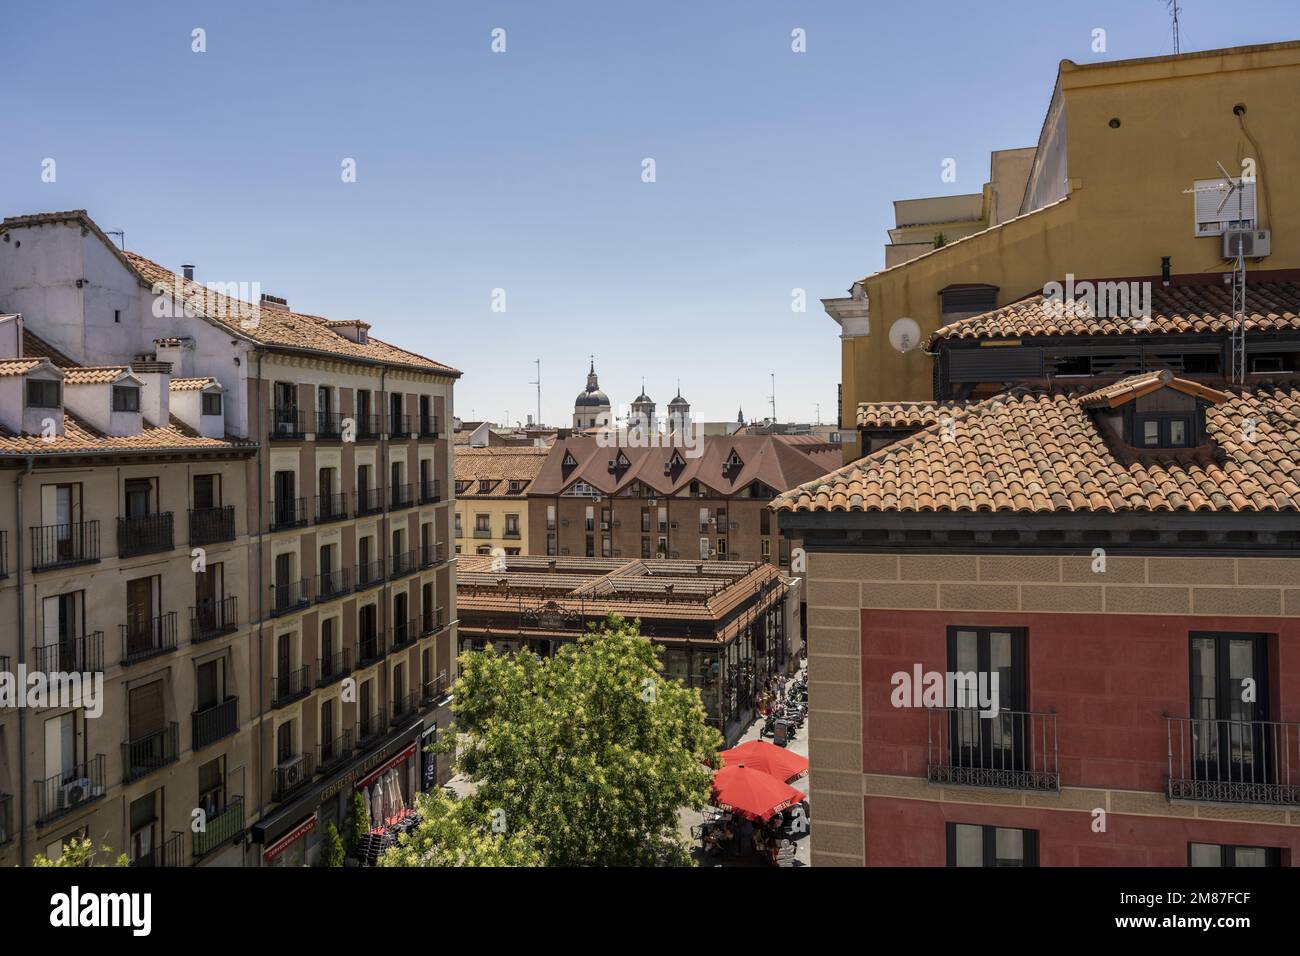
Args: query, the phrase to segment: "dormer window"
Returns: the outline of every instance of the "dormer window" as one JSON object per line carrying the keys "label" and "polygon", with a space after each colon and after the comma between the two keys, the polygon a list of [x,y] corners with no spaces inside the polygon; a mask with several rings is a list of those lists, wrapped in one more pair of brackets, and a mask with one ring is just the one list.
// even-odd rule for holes
{"label": "dormer window", "polygon": [[1195,432],[1193,416],[1174,414],[1139,414],[1134,415],[1133,434],[1135,439],[1132,443],[1137,447],[1160,448],[1180,448],[1192,446],[1191,437]]}
{"label": "dormer window", "polygon": [[112,387],[112,411],[117,412],[140,412],[140,391],[138,387],[121,385]]}
{"label": "dormer window", "polygon": [[1206,415],[1207,408],[1231,400],[1231,395],[1191,380],[1177,378],[1168,368],[1125,378],[1083,396],[1078,401],[1082,407],[1094,410],[1094,420],[1116,440],[1138,450],[1165,450],[1198,448],[1208,443]]}
{"label": "dormer window", "polygon": [[523,482],[519,480],[510,480],[509,485],[509,490],[512,494],[520,492],[523,486]]}
{"label": "dormer window", "polygon": [[215,392],[203,392],[201,400],[201,414],[207,416],[220,416],[223,414],[222,393],[213,391]]}
{"label": "dormer window", "polygon": [[737,470],[743,467],[743,461],[733,448],[726,460],[724,468],[728,471],[732,471]]}
{"label": "dormer window", "polygon": [[27,403],[28,407],[45,408],[57,408],[61,407],[60,392],[60,382],[53,380],[27,379]]}
{"label": "dormer window", "polygon": [[566,450],[562,463],[562,467],[567,469],[568,468],[576,467],[577,463],[576,460],[572,454]]}
{"label": "dormer window", "polygon": [[493,484],[491,480],[480,479],[478,485],[478,494],[486,494],[491,491]]}

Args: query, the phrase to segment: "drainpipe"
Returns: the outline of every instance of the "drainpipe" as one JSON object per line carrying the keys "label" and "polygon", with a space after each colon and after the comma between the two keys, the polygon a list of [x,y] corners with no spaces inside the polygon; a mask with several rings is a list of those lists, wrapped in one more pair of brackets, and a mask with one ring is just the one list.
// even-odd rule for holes
{"label": "drainpipe", "polygon": [[[23,548],[24,532],[23,519],[23,478],[33,472],[33,457],[27,456],[25,469],[16,476],[15,530],[18,608],[18,660],[20,671],[25,661],[25,649],[26,631],[24,555]],[[25,708],[21,706],[18,710],[19,772],[19,813],[20,865],[27,865],[27,836],[26,832],[27,810],[27,752]]]}
{"label": "drainpipe", "polygon": [[[263,557],[264,501],[263,471],[264,456],[268,442],[264,439],[258,443],[257,460],[257,526],[258,536],[256,541],[258,630],[257,635],[257,672],[256,707],[257,747],[259,763],[255,776],[257,799],[257,817],[261,817],[265,809],[264,794],[264,775],[261,768],[263,711],[262,704],[265,685],[264,664],[264,648],[265,592],[262,586],[267,580]],[[260,402],[260,393],[263,380],[262,370],[263,352],[259,349],[257,353],[257,385],[254,391],[255,416],[250,421],[261,423],[264,418]]]}

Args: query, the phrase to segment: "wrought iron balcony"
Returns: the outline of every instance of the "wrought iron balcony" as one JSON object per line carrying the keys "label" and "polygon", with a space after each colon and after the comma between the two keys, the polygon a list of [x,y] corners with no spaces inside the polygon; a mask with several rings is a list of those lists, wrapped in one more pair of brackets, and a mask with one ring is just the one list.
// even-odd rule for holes
{"label": "wrought iron balcony", "polygon": [[273,770],[272,801],[281,802],[307,785],[313,777],[315,770],[314,754],[304,753],[282,760]]}
{"label": "wrought iron balcony", "polygon": [[995,716],[985,717],[979,708],[927,708],[928,742],[928,778],[930,782],[956,786],[1055,792],[1060,790],[1059,757],[1055,714],[999,710]]}
{"label": "wrought iron balcony", "polygon": [[361,489],[354,492],[354,514],[358,517],[382,512],[384,508],[382,488],[371,488],[367,489]]}
{"label": "wrought iron balcony", "polygon": [[310,602],[308,579],[305,578],[281,584],[272,585],[272,607],[271,616],[279,616],[308,606]]}
{"label": "wrought iron balcony", "polygon": [[162,843],[144,852],[130,861],[130,867],[184,867],[184,851],[183,834],[179,831],[173,831],[172,836]]}
{"label": "wrought iron balcony", "polygon": [[190,606],[191,643],[198,643],[234,632],[238,629],[237,597],[232,594],[223,598],[207,599],[194,606]]}
{"label": "wrought iron balcony", "polygon": [[359,749],[364,749],[375,744],[384,736],[388,727],[386,712],[381,708],[366,716],[359,718],[357,725],[357,745]]}
{"label": "wrought iron balcony", "polygon": [[437,415],[421,415],[419,418],[419,434],[421,438],[429,438],[436,439],[439,435],[439,421]]}
{"label": "wrought iron balcony", "polygon": [[446,555],[446,547],[444,543],[439,542],[435,544],[421,545],[420,562],[422,568],[427,568],[442,564],[447,560]]}
{"label": "wrought iron balcony", "polygon": [[490,526],[488,527],[475,527],[473,531],[473,537],[477,539],[488,539],[492,537],[492,532]]}
{"label": "wrought iron balcony", "polygon": [[271,681],[271,707],[275,709],[284,706],[305,696],[312,690],[309,665],[304,665],[273,677]]}
{"label": "wrought iron balcony", "polygon": [[177,612],[167,612],[158,616],[140,619],[119,626],[123,651],[121,665],[128,666],[149,658],[173,651],[177,648]]}
{"label": "wrought iron balcony", "polygon": [[119,517],[117,525],[119,557],[125,557],[162,552],[173,549],[173,512],[161,512],[142,516]]}
{"label": "wrought iron balcony", "polygon": [[122,743],[123,757],[124,783],[130,783],[178,760],[178,724],[170,721],[165,728]]}
{"label": "wrought iron balcony", "polygon": [[402,414],[394,415],[390,413],[389,418],[389,436],[392,438],[407,438],[411,433],[410,420],[410,416],[406,414]]}
{"label": "wrought iron balcony", "polygon": [[317,577],[317,583],[315,599],[317,603],[334,600],[351,592],[351,581],[350,568],[341,568],[331,571],[321,572]]}
{"label": "wrought iron balcony", "polygon": [[316,771],[320,773],[326,773],[343,763],[351,754],[353,747],[351,730],[346,730],[341,735],[317,745]]}
{"label": "wrought iron balcony", "polygon": [[100,561],[99,522],[96,520],[31,527],[32,545],[32,571],[38,572]]}
{"label": "wrought iron balcony", "polygon": [[419,500],[421,504],[430,504],[439,502],[441,500],[440,483],[439,479],[424,479],[419,482]]}
{"label": "wrought iron balcony", "polygon": [[351,654],[349,649],[343,649],[326,658],[317,658],[317,687],[324,687],[337,682],[341,680],[351,672]]}
{"label": "wrought iron balcony", "polygon": [[391,649],[395,651],[413,644],[420,637],[420,632],[417,619],[412,618],[408,620],[395,622],[391,631],[392,635],[392,644]]}
{"label": "wrought iron balcony", "polygon": [[343,520],[348,517],[347,506],[347,497],[345,493],[316,495],[315,518],[316,524]]}
{"label": "wrought iron balcony", "polygon": [[1289,722],[1167,717],[1168,751],[1168,798],[1173,800],[1300,807],[1300,723]]}
{"label": "wrought iron balcony", "polygon": [[13,827],[13,799],[12,794],[0,793],[0,847],[4,846],[11,842],[15,834]]}
{"label": "wrought iron balcony", "polygon": [[213,706],[192,712],[192,749],[196,750],[236,733],[239,727],[238,714],[238,698],[232,696]]}
{"label": "wrought iron balcony", "polygon": [[414,506],[413,487],[410,483],[390,485],[390,492],[388,510],[398,510]]}
{"label": "wrought iron balcony", "polygon": [[242,834],[245,827],[244,818],[244,805],[242,795],[235,795],[230,797],[225,808],[206,818],[203,831],[192,833],[191,856],[196,860],[233,841]]}
{"label": "wrought iron balcony", "polygon": [[301,410],[294,406],[276,406],[271,410],[269,436],[273,440],[288,440],[301,439],[305,436],[304,423],[304,416]]}
{"label": "wrought iron balcony", "polygon": [[446,697],[448,693],[448,681],[446,675],[442,673],[432,680],[423,683],[421,691],[421,706],[428,707]]}
{"label": "wrought iron balcony", "polygon": [[356,590],[361,591],[376,586],[384,581],[384,573],[385,561],[381,558],[370,562],[357,565],[357,575]]}
{"label": "wrought iron balcony", "polygon": [[358,642],[357,667],[362,668],[368,666],[384,658],[387,653],[385,635],[381,630],[372,634],[359,636]]}
{"label": "wrought iron balcony", "polygon": [[390,577],[394,579],[415,573],[418,569],[417,564],[417,553],[414,549],[393,554],[391,558],[391,570]]}
{"label": "wrought iron balcony", "polygon": [[341,438],[343,417],[340,413],[330,412],[323,412],[317,409],[315,417],[315,437],[317,441],[337,440]]}
{"label": "wrought iron balcony", "polygon": [[233,504],[209,509],[188,510],[190,544],[199,546],[234,540],[236,536],[235,531],[235,512]]}
{"label": "wrought iron balcony", "polygon": [[381,432],[380,416],[375,414],[354,415],[356,426],[355,438],[359,441],[373,441],[379,439]]}
{"label": "wrought iron balcony", "polygon": [[413,691],[400,697],[392,702],[390,724],[395,726],[408,719],[419,710],[419,695]]}
{"label": "wrought iron balcony", "polygon": [[305,499],[301,497],[295,498],[279,498],[271,501],[270,530],[274,531],[299,527],[307,524]]}
{"label": "wrought iron balcony", "polygon": [[[46,673],[89,673],[102,672],[104,668],[103,645],[103,631],[97,631],[86,635],[64,638],[57,642],[45,645],[38,645],[33,648],[33,669]],[[3,658],[5,665],[0,670],[8,671],[7,658]]]}
{"label": "wrought iron balcony", "polygon": [[104,778],[105,755],[98,754],[83,763],[76,765],[65,772],[57,773],[34,784],[36,803],[36,826],[43,826],[89,802],[103,797],[105,793]]}

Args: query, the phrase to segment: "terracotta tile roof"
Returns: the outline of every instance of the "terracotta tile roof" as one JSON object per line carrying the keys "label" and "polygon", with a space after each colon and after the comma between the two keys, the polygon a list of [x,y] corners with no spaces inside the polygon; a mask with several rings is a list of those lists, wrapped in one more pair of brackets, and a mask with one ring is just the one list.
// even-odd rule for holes
{"label": "terracotta tile roof", "polygon": [[965,408],[966,403],[959,401],[942,402],[928,401],[899,403],[883,402],[859,403],[857,410],[856,422],[858,428],[886,430],[923,427],[935,424],[943,417],[958,413]]}
{"label": "terracotta tile roof", "polygon": [[1079,403],[1087,408],[1104,406],[1114,408],[1162,388],[1166,387],[1207,400],[1213,404],[1220,404],[1233,398],[1230,393],[1210,388],[1198,382],[1175,377],[1169,369],[1160,369],[1118,380],[1079,397]]}
{"label": "terracotta tile roof", "polygon": [[129,372],[129,366],[99,366],[95,367],[73,366],[65,368],[65,384],[72,385],[96,385],[109,384],[116,381],[125,373]]}
{"label": "terracotta tile roof", "polygon": [[0,426],[0,457],[11,455],[66,455],[139,451],[155,451],[159,453],[214,450],[243,450],[251,453],[257,446],[256,442],[229,438],[219,439],[202,437],[173,418],[166,427],[159,427],[146,422],[146,426],[139,434],[127,436],[110,436],[102,433],[70,412],[64,411],[64,434],[48,441],[38,434],[16,434]]}
{"label": "terracotta tile roof", "polygon": [[[454,478],[457,482],[466,481],[471,482],[464,492],[458,492],[458,497],[473,498],[496,497],[521,497],[525,495],[549,455],[549,448],[499,446],[482,448],[458,448],[453,455]],[[493,482],[490,491],[479,493],[479,482],[485,480]],[[514,492],[510,491],[510,481],[522,481],[522,486]]]}
{"label": "terracotta tile roof", "polygon": [[[1040,293],[991,311],[954,322],[931,333],[928,348],[946,340],[1003,338],[1014,339],[1041,336],[1092,336],[1141,334],[1169,334],[1229,331],[1232,321],[1232,297],[1230,287],[1222,283],[1162,286],[1159,279],[1153,280],[1150,322],[1138,327],[1136,319],[1096,316],[1083,301],[1059,303]],[[1300,284],[1289,281],[1248,282],[1246,331],[1300,330]]]}
{"label": "terracotta tile roof", "polygon": [[169,391],[181,391],[200,390],[216,383],[215,377],[193,377],[191,378],[172,378],[169,382]]}
{"label": "terracotta tile roof", "polygon": [[[1206,424],[1210,447],[1182,452],[1142,452],[1108,443],[1079,397],[1035,391],[1010,392],[969,406],[946,426],[934,425],[779,497],[772,506],[778,511],[1007,512],[1300,511],[1300,390],[1267,386],[1244,392],[1206,410]],[[1251,418],[1256,423],[1254,441],[1246,442],[1242,423]]]}
{"label": "terracotta tile roof", "polygon": [[44,364],[45,360],[40,358],[11,358],[0,360],[0,376],[21,375],[40,365]]}
{"label": "terracotta tile roof", "polygon": [[39,357],[48,358],[54,365],[64,368],[75,367],[79,364],[50,344],[24,328],[23,333],[23,356],[28,357]]}

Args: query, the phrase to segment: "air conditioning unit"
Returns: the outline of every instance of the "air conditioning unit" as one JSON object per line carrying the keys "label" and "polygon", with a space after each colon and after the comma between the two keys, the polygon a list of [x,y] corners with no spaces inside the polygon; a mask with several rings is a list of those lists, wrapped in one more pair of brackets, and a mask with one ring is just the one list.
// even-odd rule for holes
{"label": "air conditioning unit", "polygon": [[716,524],[716,518],[711,515],[708,519],[708,525],[712,526]]}
{"label": "air conditioning unit", "polygon": [[678,522],[676,521],[672,521],[670,526],[673,530],[678,528]]}
{"label": "air conditioning unit", "polygon": [[1228,259],[1236,259],[1240,247],[1241,254],[1247,258],[1261,258],[1271,255],[1271,230],[1248,229],[1244,230],[1233,229],[1223,232],[1223,258]]}
{"label": "air conditioning unit", "polygon": [[63,784],[60,793],[60,809],[73,809],[91,797],[93,784],[89,778],[80,778]]}
{"label": "air conditioning unit", "polygon": [[279,765],[283,784],[286,788],[294,786],[302,782],[304,778],[304,765],[303,754]]}
{"label": "air conditioning unit", "polygon": [[608,531],[610,526],[608,521],[602,520],[600,524],[601,526],[601,531]]}

